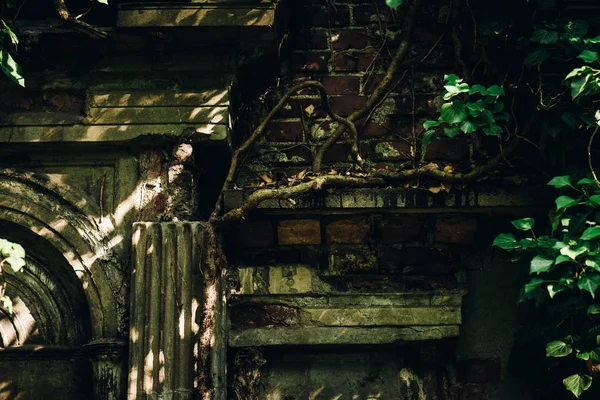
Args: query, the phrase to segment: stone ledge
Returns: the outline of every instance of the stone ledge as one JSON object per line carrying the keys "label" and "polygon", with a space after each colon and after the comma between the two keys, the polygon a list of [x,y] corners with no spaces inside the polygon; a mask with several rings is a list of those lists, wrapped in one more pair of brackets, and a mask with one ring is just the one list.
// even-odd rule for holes
{"label": "stone ledge", "polygon": [[190,133],[193,141],[227,142],[229,131],[228,125],[224,124],[134,124],[122,125],[66,125],[60,126],[44,125],[0,127],[0,142],[9,143],[28,143],[35,142],[39,143],[56,142],[86,142],[109,143],[121,143],[144,137],[153,136],[180,137]]}
{"label": "stone ledge", "polygon": [[459,336],[459,325],[450,325],[448,326],[413,326],[397,328],[389,327],[364,328],[356,327],[319,327],[297,328],[254,328],[237,331],[229,331],[229,346],[236,347],[294,345],[377,345],[419,341],[437,340]]}
{"label": "stone ledge", "polygon": [[[286,200],[267,200],[260,204],[258,208],[264,210],[310,210],[319,209],[323,210],[342,209],[386,209],[409,208],[436,208],[447,209],[458,208],[535,207],[551,203],[550,189],[543,187],[518,187],[502,188],[487,186],[480,186],[447,193],[435,194],[422,190],[395,188],[329,189],[295,198],[294,204]],[[254,190],[247,189],[238,191],[231,190],[225,193],[224,202],[226,209],[232,209],[240,206]]]}
{"label": "stone ledge", "polygon": [[205,2],[187,3],[125,3],[119,5],[117,26],[122,27],[216,27],[222,26],[235,27],[251,26],[256,27],[272,27],[275,19],[275,4],[271,1],[258,1],[251,4],[240,2],[209,3]]}

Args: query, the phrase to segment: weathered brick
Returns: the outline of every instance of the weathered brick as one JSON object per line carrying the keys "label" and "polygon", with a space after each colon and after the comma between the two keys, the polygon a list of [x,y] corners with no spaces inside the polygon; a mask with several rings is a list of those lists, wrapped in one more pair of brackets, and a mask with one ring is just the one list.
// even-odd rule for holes
{"label": "weathered brick", "polygon": [[333,95],[358,95],[359,89],[359,82],[360,78],[356,76],[351,76],[343,75],[341,76],[329,76],[321,78],[321,82],[325,88],[328,94]]}
{"label": "weathered brick", "polygon": [[331,106],[335,112],[342,116],[347,116],[351,114],[355,111],[364,107],[366,103],[367,97],[362,96],[350,95],[346,95],[344,96],[340,96],[332,97],[330,101]]}
{"label": "weathered brick", "polygon": [[371,229],[371,225],[369,219],[364,217],[357,217],[359,218],[345,219],[329,222],[326,227],[326,240],[328,244],[336,243],[349,244],[363,244],[368,240]]}
{"label": "weathered brick", "polygon": [[312,29],[312,30],[304,32],[295,36],[293,40],[293,49],[314,50],[325,50],[329,49],[328,38],[329,34],[327,30],[320,30]]}
{"label": "weathered brick", "polygon": [[274,237],[274,231],[272,222],[268,220],[244,220],[237,223],[232,231],[233,233],[234,244],[241,247],[254,248],[268,247],[273,246],[275,242]]}
{"label": "weathered brick", "polygon": [[402,161],[410,159],[411,155],[411,147],[405,140],[388,140],[390,141],[372,142],[371,145],[371,158],[376,161]]}
{"label": "weathered brick", "polygon": [[348,52],[340,53],[336,53],[334,57],[334,67],[336,71],[343,72],[352,72],[365,71],[374,64],[376,54],[372,51],[366,50],[364,51]]}
{"label": "weathered brick", "polygon": [[381,23],[389,22],[393,22],[393,11],[382,6],[383,5],[370,4],[357,5],[353,9],[353,15],[355,24],[360,25],[365,25],[369,24],[378,25]]}
{"label": "weathered brick", "polygon": [[334,275],[338,275],[346,273],[359,273],[372,272],[377,269],[378,261],[375,253],[369,246],[363,245],[335,245],[331,245],[329,261],[330,259],[330,273]]}
{"label": "weathered brick", "polygon": [[300,324],[301,313],[298,308],[280,305],[236,305],[231,308],[230,317],[232,328],[247,328],[271,326],[285,326],[287,327]]}
{"label": "weathered brick", "polygon": [[400,216],[383,220],[381,224],[381,239],[384,244],[402,243],[408,241],[422,241],[426,240],[427,234],[427,220],[424,218],[413,216]]}
{"label": "weathered brick", "polygon": [[484,400],[483,394],[480,387],[476,385],[470,384],[460,384],[452,387],[450,391],[453,400]]}
{"label": "weathered brick", "polygon": [[328,5],[307,5],[304,9],[304,18],[308,26],[326,27],[333,26],[350,26],[350,14],[349,7],[346,5],[336,4],[335,7],[329,3]]}
{"label": "weathered brick", "polygon": [[273,121],[269,123],[267,138],[276,141],[302,141],[303,137],[303,124],[299,121]]}
{"label": "weathered brick", "polygon": [[321,52],[315,53],[311,52],[303,54],[296,53],[292,54],[291,59],[290,69],[294,72],[303,72],[307,71],[314,72],[327,72],[328,68],[328,61],[332,54],[328,52]]}
{"label": "weathered brick", "polygon": [[280,245],[312,245],[321,243],[320,221],[309,219],[304,219],[300,220],[288,220],[280,221],[278,227],[278,239]]}
{"label": "weathered brick", "polygon": [[467,360],[463,360],[459,361],[457,367],[458,375],[458,379],[463,382],[478,383],[482,383],[495,381],[499,381],[501,378],[501,362],[497,359],[471,359]]}
{"label": "weathered brick", "polygon": [[336,50],[342,50],[346,49],[355,48],[361,49],[367,46],[369,38],[367,34],[362,30],[340,30],[332,33],[332,47]]}
{"label": "weathered brick", "polygon": [[[413,110],[415,115],[437,115],[441,106],[442,102],[441,98],[439,96],[429,95],[415,95],[414,97],[409,95],[394,96],[397,114],[413,115]],[[414,99],[414,105],[412,104]]]}
{"label": "weathered brick", "polygon": [[439,138],[429,145],[427,146],[425,154],[425,161],[462,161],[468,159],[469,155],[469,145],[466,141],[459,138]]}
{"label": "weathered brick", "polygon": [[473,218],[455,217],[451,218],[438,218],[435,225],[435,240],[440,243],[459,244],[473,244],[475,241],[475,234],[477,230],[477,220]]}
{"label": "weathered brick", "polygon": [[[373,74],[369,75],[366,75],[363,77],[362,88],[364,94],[372,94],[375,89],[380,85],[384,77],[384,74]],[[392,92],[395,92],[399,90],[400,83],[404,80],[403,75],[394,75],[391,82],[389,87]]]}

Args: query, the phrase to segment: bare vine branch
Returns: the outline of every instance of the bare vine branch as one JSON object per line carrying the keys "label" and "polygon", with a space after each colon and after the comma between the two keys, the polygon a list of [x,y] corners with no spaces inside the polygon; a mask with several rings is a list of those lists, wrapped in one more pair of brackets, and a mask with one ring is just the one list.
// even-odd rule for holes
{"label": "bare vine branch", "polygon": [[600,127],[600,125],[598,125],[594,130],[589,140],[587,147],[588,165],[593,178],[595,181],[596,185],[600,188],[600,181],[599,181],[596,173],[593,167],[592,160],[591,149],[594,138]]}
{"label": "bare vine branch", "polygon": [[110,35],[106,32],[83,21],[71,15],[67,8],[64,0],[54,0],[54,4],[60,19],[68,23],[72,24],[75,29],[80,31],[94,38],[103,39],[107,39]]}

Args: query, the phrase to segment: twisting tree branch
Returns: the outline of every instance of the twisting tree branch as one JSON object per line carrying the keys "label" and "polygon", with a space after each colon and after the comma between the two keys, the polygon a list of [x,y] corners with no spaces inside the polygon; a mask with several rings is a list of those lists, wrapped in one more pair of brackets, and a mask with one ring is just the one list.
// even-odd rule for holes
{"label": "twisting tree branch", "polygon": [[85,22],[80,20],[76,17],[72,16],[66,7],[65,0],[54,0],[54,4],[60,19],[68,23],[72,24],[74,28],[94,38],[105,39],[111,36],[107,33]]}
{"label": "twisting tree branch", "polygon": [[[421,0],[415,0],[406,17],[403,38],[382,80],[371,95],[368,98],[364,107],[352,113],[347,119],[351,122],[355,122],[368,115],[386,96],[402,61],[406,55],[410,45],[415,24],[416,16],[420,7]],[[312,168],[314,173],[320,173],[322,168],[323,161],[325,154],[329,149],[343,134],[348,126],[340,125],[334,131],[328,139],[322,144],[314,158]],[[353,136],[356,132],[351,132]]]}
{"label": "twisting tree branch", "polygon": [[309,181],[294,186],[272,189],[263,189],[253,192],[246,200],[241,207],[231,210],[222,216],[221,220],[226,222],[243,219],[248,215],[248,213],[260,205],[263,201],[271,199],[289,199],[305,193],[317,191],[328,186],[344,187],[349,186],[355,186],[369,184],[382,184],[385,180],[378,178],[358,177],[339,175],[321,175]]}
{"label": "twisting tree branch", "polygon": [[320,97],[321,107],[328,116],[333,120],[339,123],[344,129],[348,129],[357,136],[356,126],[348,119],[340,116],[335,113],[330,106],[325,87],[320,82],[314,81],[307,81],[294,86],[288,90],[260,124],[252,133],[248,139],[241,144],[233,153],[229,170],[216,203],[213,213],[211,214],[211,218],[217,218],[221,212],[222,208],[222,201],[224,192],[229,189],[237,171],[240,156],[254,143],[265,134],[268,124],[275,116],[286,104],[291,96],[303,89],[308,88],[313,88],[317,90]]}

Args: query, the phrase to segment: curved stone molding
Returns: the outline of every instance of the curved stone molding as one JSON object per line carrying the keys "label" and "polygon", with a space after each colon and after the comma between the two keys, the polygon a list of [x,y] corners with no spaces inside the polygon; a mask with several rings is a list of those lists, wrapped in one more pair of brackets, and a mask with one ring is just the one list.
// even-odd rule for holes
{"label": "curved stone molding", "polygon": [[61,261],[67,264],[75,277],[76,276],[85,295],[90,312],[92,339],[119,336],[119,317],[118,302],[124,303],[124,295],[123,274],[111,251],[110,234],[116,230],[109,218],[97,218],[101,215],[92,201],[88,201],[85,196],[58,181],[53,176],[39,173],[24,173],[4,170],[0,175],[0,220],[18,226],[22,232],[7,232],[3,237],[13,233],[29,243],[34,247],[42,246],[60,254]]}
{"label": "curved stone molding", "polygon": [[133,245],[134,249],[133,270],[131,275],[130,340],[130,361],[128,398],[132,400],[164,398],[181,400],[192,398],[194,386],[195,345],[199,328],[196,314],[201,312],[201,282],[200,275],[205,225],[199,222],[175,222],[171,223],[134,223]]}

